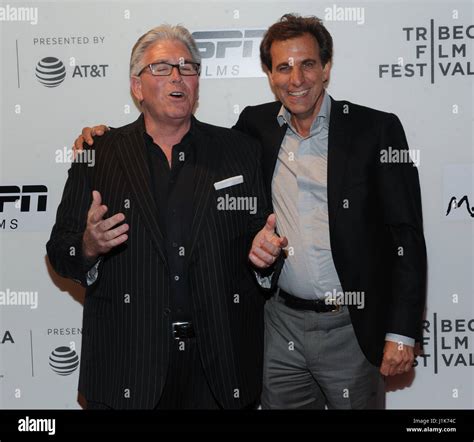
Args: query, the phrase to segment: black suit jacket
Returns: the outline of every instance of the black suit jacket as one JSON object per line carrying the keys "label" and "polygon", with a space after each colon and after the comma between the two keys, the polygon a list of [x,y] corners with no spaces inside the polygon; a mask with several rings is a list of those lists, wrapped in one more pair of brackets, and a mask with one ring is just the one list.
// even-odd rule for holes
{"label": "black suit jacket", "polygon": [[[401,123],[395,115],[360,106],[346,101],[336,101],[331,98],[331,106],[328,147],[328,203],[331,249],[336,269],[344,291],[359,291],[365,293],[365,305],[362,310],[350,305],[351,319],[360,345],[368,360],[375,365],[379,365],[382,359],[385,334],[389,332],[420,339],[422,317],[424,306],[426,271],[426,252],[423,234],[421,200],[417,168],[410,163],[381,163],[381,151],[390,147],[394,150],[401,151],[409,149]],[[277,121],[277,115],[281,107],[280,101],[243,109],[235,128],[258,139],[263,147],[263,173],[268,197],[271,202],[271,184],[279,150],[287,129],[287,125],[280,127]]]}
{"label": "black suit jacket", "polygon": [[[171,336],[170,293],[170,278],[163,238],[155,213],[156,208],[150,184],[150,176],[143,138],[144,124],[141,116],[136,122],[109,132],[94,141],[96,163],[94,168],[76,162],[71,168],[47,250],[50,261],[58,273],[86,284],[87,263],[82,258],[81,245],[93,189],[101,192],[103,203],[108,206],[107,217],[123,211],[130,226],[127,243],[115,249],[105,256],[99,268],[99,278],[86,292],[83,316],[82,348],[79,389],[88,400],[103,402],[114,408],[153,408],[158,403],[166,377]],[[240,408],[258,398],[261,388],[263,342],[263,299],[248,268],[248,253],[254,234],[264,225],[267,214],[260,162],[260,146],[251,138],[237,131],[212,126],[195,120],[196,141],[196,170],[194,178],[191,237],[191,244],[186,253],[194,322],[204,369],[216,398],[224,408]],[[226,194],[230,196],[257,198],[259,212],[218,210],[218,198]],[[238,175],[243,175],[244,183],[216,191],[213,183]]]}

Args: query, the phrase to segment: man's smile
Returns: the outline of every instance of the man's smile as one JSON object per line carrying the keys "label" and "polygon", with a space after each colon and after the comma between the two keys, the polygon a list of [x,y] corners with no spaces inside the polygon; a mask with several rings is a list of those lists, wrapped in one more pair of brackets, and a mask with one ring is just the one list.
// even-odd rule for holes
{"label": "man's smile", "polygon": [[305,89],[307,90],[297,91],[288,91],[288,95],[295,97],[302,97],[307,95],[309,91],[309,89]]}

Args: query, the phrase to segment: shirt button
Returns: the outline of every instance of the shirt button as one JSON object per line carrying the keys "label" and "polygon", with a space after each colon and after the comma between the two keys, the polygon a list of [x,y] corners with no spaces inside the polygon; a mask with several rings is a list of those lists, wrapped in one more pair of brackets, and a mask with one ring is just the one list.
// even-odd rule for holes
{"label": "shirt button", "polygon": [[179,279],[180,279],[178,275],[175,275],[174,278],[175,281],[179,281]]}
{"label": "shirt button", "polygon": [[172,246],[176,248],[178,245],[175,241],[174,243],[173,241]]}
{"label": "shirt button", "polygon": [[171,312],[172,311],[168,308],[165,308],[164,311],[164,316],[168,316]]}

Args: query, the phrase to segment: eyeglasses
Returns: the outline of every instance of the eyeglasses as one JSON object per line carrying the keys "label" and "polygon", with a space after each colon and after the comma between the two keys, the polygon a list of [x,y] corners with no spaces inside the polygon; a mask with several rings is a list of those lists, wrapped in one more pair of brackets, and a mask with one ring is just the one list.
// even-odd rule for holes
{"label": "eyeglasses", "polygon": [[167,76],[171,75],[173,68],[177,68],[181,76],[194,76],[199,75],[200,71],[200,65],[201,64],[189,61],[185,61],[178,64],[174,64],[166,62],[159,62],[150,64],[146,66],[139,72],[138,76],[140,76],[144,70],[148,67],[150,71],[153,76]]}

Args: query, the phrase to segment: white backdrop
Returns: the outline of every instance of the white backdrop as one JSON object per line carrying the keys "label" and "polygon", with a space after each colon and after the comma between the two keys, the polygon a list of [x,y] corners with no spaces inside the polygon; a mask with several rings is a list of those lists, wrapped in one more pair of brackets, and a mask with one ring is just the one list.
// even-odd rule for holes
{"label": "white backdrop", "polygon": [[[322,1],[94,1],[74,1],[0,2],[1,57],[0,144],[1,171],[0,187],[0,408],[80,408],[77,399],[78,358],[80,353],[83,289],[56,275],[47,265],[45,249],[70,164],[67,151],[83,126],[101,123],[117,126],[133,121],[137,115],[128,87],[128,62],[133,43],[147,30],[163,22],[183,24],[195,34],[205,57],[197,118],[210,123],[231,127],[245,105],[261,103],[274,99],[259,65],[258,48],[262,32],[287,11],[322,17],[334,38],[335,52],[329,91],[332,96],[398,114],[404,126],[410,147],[418,153],[429,267],[428,299],[423,353],[413,374],[391,380],[388,386],[387,408],[474,408],[474,353],[473,264],[474,238],[473,81],[474,3],[470,1],[340,1],[333,3]],[[37,76],[38,65],[50,73]]]}

